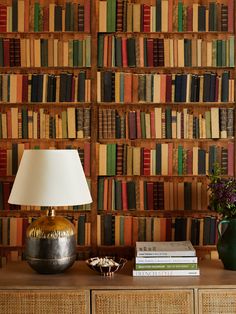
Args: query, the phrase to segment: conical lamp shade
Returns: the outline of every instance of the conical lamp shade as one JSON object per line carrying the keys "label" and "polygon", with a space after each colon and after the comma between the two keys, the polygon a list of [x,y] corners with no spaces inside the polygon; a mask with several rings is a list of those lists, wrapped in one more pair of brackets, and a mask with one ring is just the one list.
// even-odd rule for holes
{"label": "conical lamp shade", "polygon": [[69,206],[92,203],[92,201],[90,193],[77,150],[25,150],[18,170],[8,202],[12,204],[38,206]]}

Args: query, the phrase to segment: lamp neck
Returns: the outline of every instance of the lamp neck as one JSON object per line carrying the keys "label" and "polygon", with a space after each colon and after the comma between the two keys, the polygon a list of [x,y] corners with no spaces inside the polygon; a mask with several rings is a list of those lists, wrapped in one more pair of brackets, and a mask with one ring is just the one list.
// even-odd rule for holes
{"label": "lamp neck", "polygon": [[54,217],[55,215],[55,211],[54,207],[49,207],[49,209],[47,211],[47,216],[50,217]]}

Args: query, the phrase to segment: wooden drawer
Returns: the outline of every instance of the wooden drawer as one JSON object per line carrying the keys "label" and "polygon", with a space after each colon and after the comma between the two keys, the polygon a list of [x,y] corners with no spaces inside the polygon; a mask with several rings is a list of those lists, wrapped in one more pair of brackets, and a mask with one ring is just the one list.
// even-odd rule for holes
{"label": "wooden drawer", "polygon": [[9,291],[5,290],[6,291],[0,291],[0,313],[3,314],[69,314],[73,314],[77,313],[84,314],[88,314],[90,311],[90,304],[89,291],[60,291],[42,290],[38,291],[34,290],[13,290]]}
{"label": "wooden drawer", "polygon": [[128,314],[132,313],[137,314],[174,314],[190,314],[194,313],[193,300],[193,290],[189,289],[189,290],[123,290],[112,290],[106,291],[92,290],[92,314]]}
{"label": "wooden drawer", "polygon": [[199,314],[228,314],[226,313],[235,314],[236,312],[236,289],[203,289],[199,289],[198,295],[199,309]]}

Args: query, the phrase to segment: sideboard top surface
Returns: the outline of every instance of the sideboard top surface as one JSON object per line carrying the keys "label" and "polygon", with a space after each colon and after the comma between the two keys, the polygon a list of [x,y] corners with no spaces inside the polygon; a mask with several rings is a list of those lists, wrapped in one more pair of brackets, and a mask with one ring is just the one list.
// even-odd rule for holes
{"label": "sideboard top surface", "polygon": [[79,289],[152,289],[207,288],[236,288],[236,271],[224,270],[221,261],[204,261],[200,262],[200,276],[196,277],[191,277],[187,276],[183,277],[132,277],[133,262],[128,262],[120,272],[115,273],[113,277],[103,277],[88,268],[84,261],[78,261],[66,272],[61,274],[51,275],[45,275],[39,274],[30,268],[26,262],[9,263],[5,267],[0,269],[0,289],[55,289],[62,290]]}

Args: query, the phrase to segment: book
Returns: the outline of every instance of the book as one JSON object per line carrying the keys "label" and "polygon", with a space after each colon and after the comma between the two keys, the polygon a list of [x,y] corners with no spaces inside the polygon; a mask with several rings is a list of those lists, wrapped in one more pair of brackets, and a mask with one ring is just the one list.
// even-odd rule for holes
{"label": "book", "polygon": [[181,264],[175,263],[164,263],[150,264],[152,263],[144,264],[137,264],[136,262],[135,266],[135,270],[194,270],[198,269],[198,264],[196,263],[179,263]]}
{"label": "book", "polygon": [[132,275],[136,277],[143,276],[141,277],[148,276],[146,277],[161,276],[199,276],[200,274],[200,270],[198,269],[194,269],[196,270],[133,270]]}
{"label": "book", "polygon": [[170,264],[174,263],[178,264],[195,263],[195,265],[198,261],[198,258],[193,256],[194,257],[184,256],[186,257],[178,256],[174,257],[170,256],[160,257],[138,257],[138,255],[135,259],[135,263],[138,264],[146,264],[144,265],[151,264]]}
{"label": "book", "polygon": [[136,245],[136,252],[137,256],[190,256],[195,256],[196,252],[190,241],[168,241],[166,242],[137,242]]}

